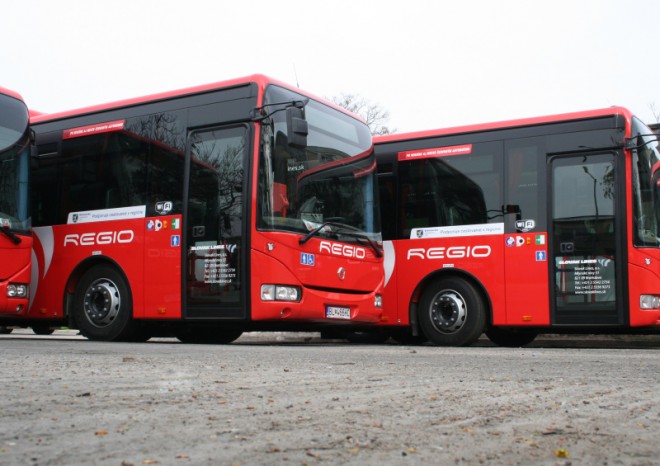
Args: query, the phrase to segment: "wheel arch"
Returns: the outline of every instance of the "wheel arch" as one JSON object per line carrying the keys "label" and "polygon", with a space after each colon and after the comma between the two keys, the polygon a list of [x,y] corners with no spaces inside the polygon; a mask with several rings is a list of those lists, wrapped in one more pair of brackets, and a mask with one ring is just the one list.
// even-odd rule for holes
{"label": "wheel arch", "polygon": [[100,265],[106,265],[115,269],[122,277],[125,281],[132,300],[134,301],[133,292],[129,281],[126,274],[121,266],[114,260],[107,256],[100,255],[87,258],[79,263],[72,271],[68,278],[64,292],[64,304],[63,308],[65,312],[65,318],[68,322],[70,328],[78,328],[72,311],[73,303],[73,297],[81,279],[90,269]]}

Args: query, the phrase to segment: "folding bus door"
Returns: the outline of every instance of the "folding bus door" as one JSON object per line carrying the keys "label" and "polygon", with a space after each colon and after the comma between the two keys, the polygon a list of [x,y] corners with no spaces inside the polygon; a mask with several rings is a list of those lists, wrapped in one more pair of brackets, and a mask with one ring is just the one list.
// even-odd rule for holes
{"label": "folding bus door", "polygon": [[597,153],[589,155],[559,156],[550,158],[550,240],[551,250],[550,271],[553,277],[552,306],[552,323],[559,325],[624,325],[622,277],[623,248],[618,247],[620,232],[615,221],[617,190],[616,158],[614,153]]}
{"label": "folding bus door", "polygon": [[187,205],[184,218],[186,257],[184,262],[185,318],[247,318],[246,293],[248,286],[246,270],[246,257],[247,245],[244,227],[244,191],[249,143],[247,126],[241,125],[195,132],[191,134],[187,157],[188,168]]}

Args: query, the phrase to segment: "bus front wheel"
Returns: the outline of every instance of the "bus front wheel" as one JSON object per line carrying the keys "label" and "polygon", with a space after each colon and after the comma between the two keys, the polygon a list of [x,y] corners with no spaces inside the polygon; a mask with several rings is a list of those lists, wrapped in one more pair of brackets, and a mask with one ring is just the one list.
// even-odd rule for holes
{"label": "bus front wheel", "polygon": [[83,336],[91,340],[110,341],[137,341],[144,340],[141,336],[141,330],[137,322],[132,319],[132,298],[126,279],[114,268],[107,265],[97,265],[87,271],[80,280],[74,294],[72,311],[76,322]]}
{"label": "bus front wheel", "polygon": [[431,343],[442,346],[466,346],[475,342],[484,331],[486,323],[486,306],[482,297],[474,285],[463,279],[455,277],[448,277],[433,282],[422,294],[418,311],[419,324],[423,332]]}

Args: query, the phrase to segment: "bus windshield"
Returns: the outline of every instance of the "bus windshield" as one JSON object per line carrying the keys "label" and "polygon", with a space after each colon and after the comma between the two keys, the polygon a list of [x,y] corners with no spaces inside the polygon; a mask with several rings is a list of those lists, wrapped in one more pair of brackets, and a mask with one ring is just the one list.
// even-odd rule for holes
{"label": "bus windshield", "polygon": [[0,228],[7,230],[26,231],[29,227],[29,218],[27,197],[28,193],[28,186],[29,150],[27,129],[29,120],[28,111],[24,103],[16,98],[0,92]]}
{"label": "bus windshield", "polygon": [[[262,129],[259,172],[259,209],[257,225],[262,230],[289,231],[306,235],[312,231],[319,236],[346,242],[361,242],[366,237],[377,242],[381,240],[380,225],[375,178],[375,162],[370,132],[366,125],[337,110],[309,99],[305,107],[305,115],[309,129],[306,148],[289,146],[286,131],[286,112],[278,111],[271,113],[270,124],[264,123]],[[301,96],[276,86],[270,86],[266,92],[266,104],[271,105],[305,99]]]}
{"label": "bus windshield", "polygon": [[633,138],[636,143],[636,149],[633,153],[633,204],[634,222],[633,229],[635,246],[642,247],[660,247],[660,158],[658,136],[653,134],[651,130],[637,119],[633,119]]}

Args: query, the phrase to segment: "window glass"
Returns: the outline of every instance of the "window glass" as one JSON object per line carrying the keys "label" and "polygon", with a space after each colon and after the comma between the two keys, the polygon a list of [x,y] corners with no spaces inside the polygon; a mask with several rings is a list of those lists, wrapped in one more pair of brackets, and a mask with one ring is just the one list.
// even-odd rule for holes
{"label": "window glass", "polygon": [[127,137],[119,132],[105,135],[91,136],[64,141],[62,147],[62,162],[61,173],[62,179],[64,207],[63,212],[67,214],[71,212],[114,208],[145,204],[144,190],[144,155],[149,148],[145,142]]}
{"label": "window glass", "polygon": [[147,216],[159,215],[155,208],[159,203],[166,202],[171,203],[172,207],[170,214],[182,214],[182,197],[184,170],[184,156],[186,144],[186,133],[185,120],[183,112],[156,113],[127,121],[127,130],[137,144],[140,140],[145,144],[141,147],[126,151],[127,165],[137,164],[139,160],[146,160],[146,175],[141,178],[146,181],[146,192]]}
{"label": "window glass", "polygon": [[0,93],[0,150],[4,150],[18,143],[21,138],[26,134],[28,125],[28,110],[23,102],[10,96]]}
{"label": "window glass", "polygon": [[30,226],[30,216],[28,206],[28,187],[30,155],[29,146],[25,144],[21,147],[15,147],[0,154],[0,226],[14,230],[27,231]]}
{"label": "window glass", "polygon": [[244,167],[247,148],[246,128],[239,127],[195,134],[193,138],[191,156],[191,176],[189,198],[189,225],[205,225],[209,235],[214,238],[234,238],[240,235],[241,227],[244,174]]}
{"label": "window glass", "polygon": [[378,176],[379,196],[380,202],[383,207],[381,210],[381,219],[383,240],[392,240],[396,239],[397,227],[397,209],[393,208],[396,204],[396,178],[390,173],[386,174],[381,174]]}
{"label": "window glass", "polygon": [[611,224],[614,213],[614,161],[595,162],[595,157],[591,156],[588,160],[585,156],[585,163],[579,166],[571,165],[564,166],[558,165],[554,168],[553,179],[555,183],[553,205],[553,218],[557,221],[572,219],[578,219],[592,221],[597,221],[606,217]]}
{"label": "window glass", "polygon": [[521,231],[514,221],[533,221],[535,231],[546,231],[545,195],[540,180],[544,180],[545,154],[542,144],[542,139],[524,139],[520,140],[506,141],[506,156],[505,160],[507,176],[506,181],[507,186],[506,211],[512,215],[507,219],[506,232]]}
{"label": "window glass", "polygon": [[636,119],[633,119],[633,137],[638,148],[633,151],[633,174],[632,178],[633,192],[633,238],[635,246],[652,247],[660,247],[660,154],[658,150],[659,145],[657,139],[657,135],[651,135],[651,130]]}
{"label": "window glass", "polygon": [[31,171],[30,186],[30,208],[32,216],[33,226],[39,226],[52,225],[60,223],[66,223],[66,212],[64,215],[64,221],[60,220],[59,210],[60,198],[58,178],[58,168],[57,145],[43,145],[38,147],[38,151],[40,155],[48,154],[48,157],[39,157],[32,161],[33,167]]}
{"label": "window glass", "polygon": [[502,166],[501,143],[473,144],[471,154],[418,159],[400,162],[400,189],[399,193],[401,210],[400,215],[402,237],[409,237],[413,228],[420,228],[454,226],[503,222],[502,207]]}
{"label": "window glass", "polygon": [[[184,145],[183,131],[172,114],[160,114],[135,119],[128,122],[125,130],[62,140],[59,153],[56,147],[45,157],[38,157],[32,176],[32,209],[35,226],[67,223],[68,213],[147,205],[147,215],[155,215],[156,204],[163,201],[172,202],[171,214],[181,213],[184,167],[184,156],[178,147]],[[49,151],[45,146],[39,149],[40,156]]]}
{"label": "window glass", "polygon": [[[257,225],[262,230],[283,230],[304,234],[316,229],[319,236],[327,236],[340,241],[364,243],[365,237],[377,241],[381,239],[376,170],[371,137],[367,125],[331,107],[272,85],[266,92],[271,117],[261,125],[261,142],[259,164]],[[309,131],[306,148],[299,148],[289,144],[286,121],[286,103],[294,100],[306,100],[305,115]]]}
{"label": "window glass", "polygon": [[30,226],[28,203],[29,159],[30,153],[27,133],[28,123],[28,111],[23,101],[0,92],[0,227],[26,232]]}

